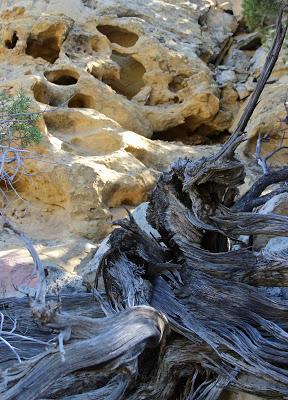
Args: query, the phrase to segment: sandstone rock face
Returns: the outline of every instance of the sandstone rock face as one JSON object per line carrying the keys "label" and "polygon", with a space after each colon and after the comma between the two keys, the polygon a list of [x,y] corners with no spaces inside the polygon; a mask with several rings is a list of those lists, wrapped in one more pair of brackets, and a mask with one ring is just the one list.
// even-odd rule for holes
{"label": "sandstone rock face", "polygon": [[156,132],[165,140],[172,128],[192,134],[192,143],[206,143],[205,135],[228,129],[233,119],[232,113],[224,108],[226,100],[238,94],[232,89],[222,88],[217,84],[207,63],[216,59],[237,27],[237,19],[220,8],[211,7],[205,0],[188,4],[182,0],[153,2],[109,0],[103,2],[74,0],[70,1],[21,1],[5,0],[0,3],[1,34],[0,59],[0,75],[1,89],[13,94],[22,88],[35,100],[35,110],[43,110],[40,125],[43,136],[41,144],[34,149],[38,156],[27,162],[27,172],[33,176],[22,177],[16,188],[24,202],[11,202],[10,214],[33,237],[35,230],[31,218],[37,221],[36,239],[53,239],[57,236],[70,234],[98,241],[110,231],[113,211],[124,205],[134,207],[146,199],[160,171],[180,156],[198,158],[201,154],[214,151],[213,147],[192,147],[149,140]]}
{"label": "sandstone rock face", "polygon": [[[268,155],[272,151],[282,144],[284,146],[288,146],[288,126],[285,118],[287,114],[286,108],[287,96],[287,74],[271,85],[267,85],[262,94],[259,102],[253,114],[253,118],[249,122],[247,126],[247,142],[242,145],[241,148],[245,156],[251,157],[251,155],[255,154],[256,143],[259,135],[263,138],[261,149],[262,156]],[[284,149],[276,154],[275,154],[267,164],[276,165],[287,164],[288,154],[288,149]]]}
{"label": "sandstone rock face", "polygon": [[[275,196],[264,204],[259,210],[258,212],[261,214],[267,214],[271,213],[276,214],[288,216],[288,193],[282,193]],[[271,237],[272,236],[256,236],[254,239],[254,246],[256,250],[261,249],[266,245]],[[281,243],[283,243],[283,240],[280,236],[279,241],[279,250],[281,247]],[[277,240],[276,237],[275,240]],[[274,242],[271,243],[274,244]]]}
{"label": "sandstone rock face", "polygon": [[[23,225],[33,237],[33,231],[30,231],[25,221],[36,222],[39,229],[44,229],[42,233],[37,232],[37,238],[52,238],[56,231],[58,236],[68,230],[73,233],[97,241],[106,235],[111,229],[112,210],[124,206],[134,207],[146,199],[149,192],[153,187],[160,171],[166,168],[169,164],[180,156],[188,156],[195,159],[202,154],[209,154],[216,150],[216,146],[202,146],[195,148],[178,144],[168,145],[157,141],[153,142],[132,132],[124,131],[118,127],[119,131],[109,132],[101,148],[101,131],[98,139],[96,131],[92,140],[88,138],[86,143],[84,134],[79,140],[79,146],[76,139],[66,140],[65,148],[71,148],[68,154],[58,148],[58,139],[55,148],[53,140],[46,149],[42,149],[44,154],[39,161],[31,160],[27,166],[27,172],[36,175],[24,177],[19,181],[16,187],[24,201],[11,202],[10,209],[10,215],[14,215],[19,223]],[[47,231],[44,226],[50,226],[51,232]],[[19,205],[23,211],[18,210]]]}
{"label": "sandstone rock face", "polygon": [[[26,5],[21,9],[21,2],[8,2],[8,10],[14,5],[19,6],[9,11],[2,11],[4,45],[1,50],[4,63],[3,76],[7,80],[19,77],[19,70],[9,71],[11,63],[21,65],[21,75],[27,75],[33,95],[38,102],[50,106],[57,106],[66,101],[69,109],[89,108],[111,118],[125,129],[133,131],[147,137],[151,137],[154,131],[162,131],[183,123],[186,118],[193,118],[193,125],[189,124],[191,132],[203,123],[212,119],[219,110],[219,92],[209,69],[198,55],[202,56],[202,47],[211,52],[208,58],[215,57],[225,41],[238,26],[234,17],[219,10],[206,11],[204,43],[201,38],[202,28],[197,22],[201,16],[200,9],[185,5],[180,0],[177,8],[168,2],[159,2],[159,6],[147,5],[143,2],[127,4],[123,1],[105,1],[103,5],[84,4],[79,1],[72,1],[75,9],[70,7],[70,2],[39,1],[22,3]],[[172,33],[168,23],[177,20]],[[219,23],[224,16],[227,21],[225,25]],[[6,9],[7,3],[1,4],[1,11]],[[129,16],[133,5],[135,16]],[[115,9],[121,10],[121,15],[115,15]],[[189,37],[189,42],[181,44],[182,40]]]}
{"label": "sandstone rock face", "polygon": [[[288,61],[287,45],[286,43],[281,51],[280,55],[271,75],[269,82],[266,86],[260,98],[259,102],[247,127],[247,131],[248,139],[246,143],[242,145],[243,154],[249,157],[255,153],[255,147],[258,135],[265,137],[262,146],[262,154],[266,155],[277,147],[281,142],[283,146],[288,146],[288,126],[285,118],[287,114],[287,83]],[[250,57],[250,62],[248,70],[250,75],[245,84],[247,90],[251,90],[255,86],[255,82],[258,78],[263,67],[272,41],[272,36],[269,41],[260,47],[255,46],[256,50],[254,53],[248,50]],[[287,163],[288,150],[286,149],[276,154],[271,161],[271,165],[279,165]],[[231,129],[232,130],[241,115],[242,109],[240,109],[234,124]],[[246,103],[242,104],[244,108]]]}
{"label": "sandstone rock face", "polygon": [[238,21],[242,20],[243,17],[242,2],[241,0],[216,0],[217,7],[228,12],[233,12],[233,14],[237,20]]}

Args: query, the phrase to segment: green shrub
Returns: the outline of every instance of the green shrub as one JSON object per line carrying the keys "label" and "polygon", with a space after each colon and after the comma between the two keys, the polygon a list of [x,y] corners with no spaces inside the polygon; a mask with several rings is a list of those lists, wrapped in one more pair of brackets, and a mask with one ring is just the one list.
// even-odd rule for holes
{"label": "green shrub", "polygon": [[242,4],[245,22],[250,30],[257,30],[264,33],[269,26],[274,25],[280,1],[274,0],[243,0]]}
{"label": "green shrub", "polygon": [[24,148],[31,143],[39,143],[41,137],[41,133],[37,126],[37,122],[40,116],[40,112],[32,112],[31,105],[32,100],[21,90],[16,96],[12,97],[4,92],[0,92],[0,208],[7,204],[7,197],[5,193],[6,189],[11,189],[17,193],[13,185],[20,175],[30,175],[26,172],[25,161],[30,158],[35,158],[35,155],[29,150]]}
{"label": "green shrub", "polygon": [[4,91],[0,92],[0,146],[9,146],[17,144],[18,146],[25,147],[33,142],[38,144],[41,138],[41,134],[37,126],[37,122],[39,118],[39,113],[31,111],[31,104],[32,100],[22,90],[14,97],[9,96]]}
{"label": "green shrub", "polygon": [[[260,33],[264,49],[268,52],[271,46],[271,44],[275,35],[275,24],[279,7],[282,4],[288,0],[242,0],[242,3],[244,18],[247,25],[250,30],[258,31]],[[283,45],[280,56],[280,60],[283,64],[287,64],[288,48],[288,38],[286,35]]]}

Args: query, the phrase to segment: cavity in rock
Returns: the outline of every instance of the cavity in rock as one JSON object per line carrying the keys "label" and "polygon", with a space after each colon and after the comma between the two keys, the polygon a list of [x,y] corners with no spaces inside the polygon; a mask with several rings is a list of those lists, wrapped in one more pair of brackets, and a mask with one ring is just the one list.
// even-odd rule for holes
{"label": "cavity in rock", "polygon": [[108,38],[111,43],[115,43],[118,44],[123,47],[131,47],[136,44],[136,43],[138,39],[138,35],[123,28],[117,27],[118,26],[106,25],[98,25],[97,28],[99,32],[103,34]]}
{"label": "cavity in rock", "polygon": [[57,85],[73,85],[77,83],[79,78],[79,74],[75,71],[73,71],[66,69],[62,69],[64,70],[45,71],[44,75],[48,81]]}
{"label": "cavity in rock", "polygon": [[9,49],[14,49],[16,45],[19,38],[18,37],[16,32],[14,32],[12,36],[11,40],[5,40],[5,47]]}
{"label": "cavity in rock", "polygon": [[143,76],[146,71],[143,65],[137,61],[129,55],[124,55],[117,52],[113,51],[111,58],[114,61],[121,67],[120,75],[120,79],[104,79],[103,77],[103,82],[107,84],[113,88],[116,92],[125,96],[130,99],[136,95],[141,89],[144,85]]}
{"label": "cavity in rock", "polygon": [[59,56],[60,50],[60,42],[59,38],[58,27],[53,25],[46,30],[38,33],[39,34],[30,34],[27,40],[26,55],[31,55],[34,59],[39,57],[53,64]]}
{"label": "cavity in rock", "polygon": [[63,101],[50,90],[49,89],[43,82],[38,82],[34,84],[33,89],[34,97],[36,101],[52,106],[56,106],[60,105]]}
{"label": "cavity in rock", "polygon": [[78,93],[71,98],[68,104],[68,107],[71,108],[93,108],[94,106],[94,100],[92,96],[86,95],[79,93]]}

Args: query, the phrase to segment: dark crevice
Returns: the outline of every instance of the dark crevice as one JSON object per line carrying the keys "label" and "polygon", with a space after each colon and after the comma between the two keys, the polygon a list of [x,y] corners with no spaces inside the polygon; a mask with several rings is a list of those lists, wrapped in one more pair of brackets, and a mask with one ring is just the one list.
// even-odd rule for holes
{"label": "dark crevice", "polygon": [[5,47],[8,49],[14,49],[17,43],[19,38],[18,37],[16,32],[14,32],[12,36],[11,40],[5,40]]}
{"label": "dark crevice", "polygon": [[202,134],[195,133],[195,132],[186,122],[181,124],[174,127],[169,128],[163,131],[153,133],[152,138],[154,140],[161,140],[171,142],[172,141],[180,142],[187,145],[194,145],[203,144],[208,139]]}
{"label": "dark crevice", "polygon": [[256,51],[260,46],[261,48],[262,42],[260,37],[255,37],[254,39],[249,42],[248,42],[245,44],[239,46],[239,49],[242,50],[249,50]]}
{"label": "dark crevice", "polygon": [[73,71],[66,69],[61,70],[49,71],[44,72],[44,75],[47,80],[52,83],[58,85],[65,85],[63,86],[73,85],[77,83],[79,78],[79,74],[75,71]]}
{"label": "dark crevice", "polygon": [[212,129],[211,127],[203,125],[194,130],[186,123],[184,123],[168,129],[161,131],[155,131],[152,136],[151,140],[159,140],[171,142],[180,142],[186,145],[210,145],[222,143],[227,139],[230,134],[226,129],[222,132],[218,132]]}
{"label": "dark crevice", "polygon": [[180,74],[176,76],[175,76],[169,84],[168,86],[169,90],[176,93],[177,92],[182,89],[186,86],[186,82],[185,81],[188,77],[188,76],[184,74]]}
{"label": "dark crevice", "polygon": [[73,77],[66,75],[64,75],[60,77],[51,82],[57,85],[65,85],[63,86],[73,85],[77,83],[77,79]]}

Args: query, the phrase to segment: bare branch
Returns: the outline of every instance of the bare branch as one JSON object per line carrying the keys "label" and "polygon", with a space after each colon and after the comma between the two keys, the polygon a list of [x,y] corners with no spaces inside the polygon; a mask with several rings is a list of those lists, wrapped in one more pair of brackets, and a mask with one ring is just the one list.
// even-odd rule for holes
{"label": "bare branch", "polygon": [[[264,175],[256,181],[248,191],[236,202],[232,208],[235,211],[239,211],[248,212],[253,210],[254,206],[254,201],[260,201],[262,192],[269,186],[281,182],[286,182],[288,179],[288,167],[283,167],[285,168],[278,169],[270,172],[268,175]],[[286,191],[286,184],[283,188],[284,191]]]}
{"label": "bare branch", "polygon": [[285,132],[284,132],[281,138],[280,144],[273,150],[263,157],[261,154],[262,140],[262,136],[260,132],[257,139],[256,148],[256,150],[255,155],[259,166],[262,168],[264,175],[268,175],[269,173],[269,168],[266,162],[276,154],[283,150],[284,150],[288,149],[288,146],[283,145],[283,143],[285,136]]}
{"label": "bare branch", "polygon": [[46,284],[46,280],[45,269],[40,259],[38,254],[31,241],[24,233],[19,230],[1,213],[0,214],[4,222],[2,227],[7,228],[13,232],[18,236],[25,246],[29,252],[34,262],[36,272],[38,277],[36,293],[35,300],[36,303],[45,304]]}

